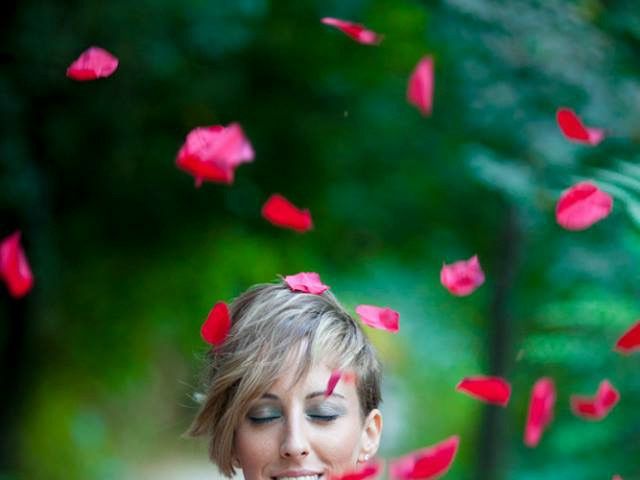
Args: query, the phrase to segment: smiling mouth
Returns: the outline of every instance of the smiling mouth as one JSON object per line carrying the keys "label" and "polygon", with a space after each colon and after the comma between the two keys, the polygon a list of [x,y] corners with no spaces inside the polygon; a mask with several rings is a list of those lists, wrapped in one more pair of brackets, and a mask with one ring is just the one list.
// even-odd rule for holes
{"label": "smiling mouth", "polygon": [[319,480],[323,479],[324,475],[325,474],[315,474],[315,475],[293,476],[289,476],[271,477],[271,480]]}

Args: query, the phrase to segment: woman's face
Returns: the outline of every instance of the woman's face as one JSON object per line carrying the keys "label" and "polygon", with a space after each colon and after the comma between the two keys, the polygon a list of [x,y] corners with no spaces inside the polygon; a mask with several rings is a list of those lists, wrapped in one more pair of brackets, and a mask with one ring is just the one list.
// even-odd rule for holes
{"label": "woman's face", "polygon": [[355,382],[339,381],[332,395],[325,399],[324,393],[332,371],[325,365],[321,363],[311,368],[307,376],[295,385],[292,371],[288,371],[264,396],[252,402],[247,414],[241,421],[235,433],[234,454],[236,463],[241,467],[246,480],[286,480],[292,478],[308,480],[329,479],[331,473],[342,473],[356,469],[368,458],[372,458],[377,451],[382,425],[382,417],[377,409],[370,412],[363,424]]}

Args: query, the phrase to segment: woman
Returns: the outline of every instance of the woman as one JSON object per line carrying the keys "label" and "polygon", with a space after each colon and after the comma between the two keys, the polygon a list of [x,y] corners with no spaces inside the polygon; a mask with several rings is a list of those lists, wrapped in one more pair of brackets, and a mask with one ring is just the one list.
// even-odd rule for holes
{"label": "woman", "polygon": [[[377,453],[382,427],[382,417],[379,410],[381,370],[375,351],[359,326],[328,291],[320,295],[294,292],[285,283],[257,285],[245,292],[230,305],[231,329],[223,344],[210,350],[204,384],[205,392],[203,404],[188,432],[192,436],[208,436],[210,457],[224,475],[233,476],[235,468],[241,468],[246,480],[318,480],[358,469]],[[327,386],[332,372],[347,372],[328,396]]]}

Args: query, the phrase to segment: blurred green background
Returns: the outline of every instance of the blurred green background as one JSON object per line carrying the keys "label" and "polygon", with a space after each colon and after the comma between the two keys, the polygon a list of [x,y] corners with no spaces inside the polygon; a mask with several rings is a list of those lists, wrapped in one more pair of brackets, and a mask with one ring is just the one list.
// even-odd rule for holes
{"label": "blurred green background", "polygon": [[[460,433],[462,446],[447,479],[526,480],[640,478],[640,355],[624,357],[611,351],[616,339],[640,316],[640,9],[634,0],[465,0],[431,1],[391,0],[207,0],[71,1],[27,0],[6,2],[0,22],[0,222],[2,238],[19,228],[37,282],[33,292],[16,302],[3,290],[0,296],[0,480],[216,478],[202,442],[179,438],[196,410],[191,396],[204,346],[198,328],[215,300],[229,300],[252,284],[301,271],[317,271],[350,310],[360,303],[392,306],[402,314],[399,335],[370,332],[386,366],[384,397],[385,431],[381,455],[389,458]],[[175,168],[175,156],[188,131],[199,125],[225,124],[240,121],[256,151],[256,162],[239,167],[234,186],[207,184],[195,190],[192,178]],[[561,190],[587,177],[615,196],[613,215],[584,232],[568,232],[555,225],[554,207]],[[523,428],[531,385],[541,376],[553,376],[559,391],[555,419],[536,450],[522,445]],[[259,217],[261,204],[274,191],[311,210],[316,229],[304,235],[275,228]],[[463,375],[504,374],[513,384],[513,397],[506,410],[481,404],[453,390]],[[471,297],[453,298],[439,283],[440,266],[477,253],[488,278]],[[603,378],[609,378],[622,394],[620,403],[603,422],[587,423],[570,414],[568,400],[571,393],[593,394]],[[111,78],[81,84],[64,77],[67,66],[90,45],[102,46],[120,58],[120,67]],[[404,100],[407,78],[418,60],[427,53],[434,56],[436,85],[433,116],[424,118]],[[609,137],[596,149],[568,143],[559,132],[554,116],[558,106],[573,107],[589,125],[606,128]],[[318,20],[325,15],[361,22],[386,37],[379,47],[361,46]]]}

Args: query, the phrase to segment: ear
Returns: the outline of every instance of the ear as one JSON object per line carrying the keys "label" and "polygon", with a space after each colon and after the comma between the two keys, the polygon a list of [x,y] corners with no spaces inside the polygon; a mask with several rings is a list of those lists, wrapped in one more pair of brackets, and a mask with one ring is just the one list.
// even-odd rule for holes
{"label": "ear", "polygon": [[366,417],[364,424],[361,441],[361,450],[358,458],[358,462],[361,463],[365,462],[374,457],[378,449],[383,425],[382,415],[379,409],[373,409]]}

